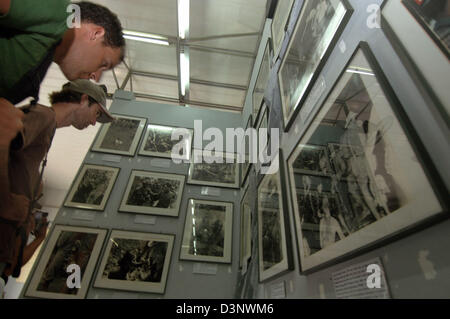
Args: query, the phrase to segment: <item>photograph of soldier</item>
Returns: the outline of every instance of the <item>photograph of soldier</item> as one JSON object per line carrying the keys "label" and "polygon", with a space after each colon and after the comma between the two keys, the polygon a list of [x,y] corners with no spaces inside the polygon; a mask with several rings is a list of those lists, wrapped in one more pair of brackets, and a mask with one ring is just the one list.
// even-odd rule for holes
{"label": "photograph of soldier", "polygon": [[106,149],[118,151],[129,151],[132,145],[134,139],[139,127],[141,120],[136,120],[118,117],[114,121],[109,124],[109,127],[103,140],[100,146],[102,149]]}
{"label": "photograph of soldier", "polygon": [[71,199],[72,202],[85,204],[100,205],[113,176],[114,176],[114,172],[110,170],[104,170],[92,168],[87,168],[74,194]]}
{"label": "photograph of soldier", "polygon": [[135,176],[134,180],[127,198],[126,203],[128,205],[163,208],[174,208],[176,205],[179,191],[181,186],[181,182],[177,180],[140,176]]}

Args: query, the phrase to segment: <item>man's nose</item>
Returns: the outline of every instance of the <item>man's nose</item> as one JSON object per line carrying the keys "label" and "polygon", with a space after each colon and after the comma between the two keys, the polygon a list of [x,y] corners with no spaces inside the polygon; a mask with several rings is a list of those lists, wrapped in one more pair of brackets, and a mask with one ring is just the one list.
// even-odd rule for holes
{"label": "man's nose", "polygon": [[94,82],[99,82],[101,78],[103,71],[104,70],[99,70],[90,74],[90,79],[96,81]]}

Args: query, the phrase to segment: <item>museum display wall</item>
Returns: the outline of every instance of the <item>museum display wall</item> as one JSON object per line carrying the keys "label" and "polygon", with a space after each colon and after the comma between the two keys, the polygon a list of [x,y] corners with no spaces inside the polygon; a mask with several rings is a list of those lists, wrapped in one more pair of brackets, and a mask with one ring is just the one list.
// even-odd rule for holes
{"label": "museum display wall", "polygon": [[[430,70],[419,61],[428,56],[427,47],[438,57],[449,47],[433,45],[436,40],[418,24],[415,38],[423,55],[409,54],[410,43],[402,26],[413,23],[406,0],[288,0],[279,2],[272,17],[266,21],[242,114],[136,101],[132,92],[116,91],[110,111],[120,119],[100,130],[75,179],[22,293],[22,297],[67,298],[340,298],[348,297],[397,298],[448,298],[450,285],[450,259],[445,248],[450,239],[448,213],[448,191],[450,183],[448,125],[449,102],[442,87],[427,81]],[[268,167],[264,163],[228,164],[175,164],[170,158],[170,151],[175,143],[168,138],[175,128],[185,128],[186,147],[192,154],[180,153],[180,158],[194,158],[194,120],[203,120],[203,129],[217,127],[225,134],[226,128],[269,128],[268,145],[279,137],[279,150],[268,147],[271,164],[280,166],[271,174],[262,174]],[[60,266],[77,262],[83,274],[81,288],[68,290]],[[445,84],[450,73],[448,60],[431,60],[434,80]],[[369,289],[364,283],[373,264],[381,273],[380,289]],[[211,141],[203,140],[203,148]],[[224,157],[236,156],[225,152]]]}

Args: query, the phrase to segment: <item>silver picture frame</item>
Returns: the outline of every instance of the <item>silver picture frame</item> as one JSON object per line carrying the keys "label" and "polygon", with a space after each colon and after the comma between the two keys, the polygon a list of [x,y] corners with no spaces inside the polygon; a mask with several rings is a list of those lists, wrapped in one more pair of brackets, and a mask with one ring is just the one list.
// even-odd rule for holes
{"label": "silver picture frame", "polygon": [[[84,299],[89,289],[91,277],[92,277],[107,233],[107,229],[98,229],[60,225],[55,225],[52,230],[45,243],[43,250],[32,274],[31,279],[24,295],[27,297],[33,297],[51,299]],[[66,271],[71,264],[76,264],[80,270],[80,288],[69,288],[67,281],[70,274]]]}
{"label": "silver picture frame", "polygon": [[244,188],[244,192],[240,204],[240,260],[239,264],[240,268],[247,269],[248,263],[252,255],[252,212],[250,195],[249,190],[249,185],[247,182]]}
{"label": "silver picture frame", "polygon": [[96,138],[92,146],[91,151],[98,152],[116,154],[128,156],[134,156],[142,134],[146,124],[147,120],[146,118],[135,117],[117,114],[112,114],[115,118],[114,122],[107,123],[102,125]]}
{"label": "silver picture frame", "polygon": [[175,235],[136,232],[117,230],[112,230],[95,279],[94,287],[109,289],[141,292],[150,293],[164,294],[165,292],[174,243]]}
{"label": "silver picture frame", "polygon": [[[187,183],[190,184],[210,186],[229,188],[240,188],[239,180],[240,176],[239,170],[240,166],[236,159],[236,154],[223,152],[214,152],[208,155],[205,154],[204,151],[201,152],[194,149],[189,169]],[[227,164],[227,160],[231,162]]]}
{"label": "silver picture frame", "polygon": [[137,170],[133,170],[130,175],[118,212],[131,212],[136,213],[177,217],[179,213],[181,201],[183,194],[185,179],[183,175]]}
{"label": "silver picture frame", "polygon": [[272,37],[273,41],[274,59],[275,60],[278,58],[284,38],[285,34],[286,26],[287,26],[294,2],[294,0],[284,0],[282,1],[278,1],[277,6],[275,10],[274,15],[272,22],[271,29]]}
{"label": "silver picture frame", "polygon": [[91,210],[97,210],[102,211],[104,210],[120,170],[120,168],[116,167],[105,166],[90,164],[84,164],[81,168],[70,189],[63,206]]}
{"label": "silver picture frame", "polygon": [[300,109],[307,97],[327,60],[335,46],[336,43],[352,14],[353,10],[347,0],[305,0],[302,7],[301,11],[278,73],[278,78],[282,103],[283,120],[286,132],[288,131]]}
{"label": "silver picture frame", "polygon": [[[144,136],[139,152],[139,155],[158,157],[169,158],[188,161],[191,157],[191,150],[193,138],[193,130],[184,128],[151,124],[147,124],[146,130]],[[178,151],[186,151],[186,154],[177,152],[172,154],[172,152],[178,143]],[[172,140],[171,137],[175,132],[179,136],[179,140]]]}
{"label": "silver picture frame", "polygon": [[227,202],[213,201],[194,199],[189,199],[187,208],[183,238],[180,253],[180,260],[186,260],[219,263],[231,263],[232,253],[232,237],[233,215],[233,203]]}
{"label": "silver picture frame", "polygon": [[258,116],[264,99],[265,92],[269,78],[271,68],[270,57],[270,42],[268,38],[265,48],[262,60],[260,64],[255,84],[252,93],[252,115],[255,120]]}

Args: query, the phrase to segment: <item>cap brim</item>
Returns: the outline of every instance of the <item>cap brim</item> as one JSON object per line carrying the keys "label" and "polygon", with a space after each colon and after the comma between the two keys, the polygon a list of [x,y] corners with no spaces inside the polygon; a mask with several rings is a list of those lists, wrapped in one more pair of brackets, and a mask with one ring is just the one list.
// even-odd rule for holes
{"label": "cap brim", "polygon": [[115,118],[109,112],[106,108],[106,107],[102,105],[99,103],[100,106],[102,110],[102,113],[97,120],[97,122],[104,123],[108,123],[112,122]]}

